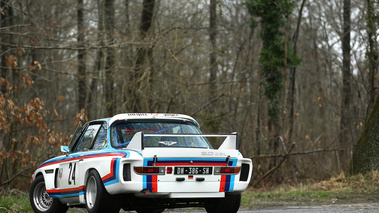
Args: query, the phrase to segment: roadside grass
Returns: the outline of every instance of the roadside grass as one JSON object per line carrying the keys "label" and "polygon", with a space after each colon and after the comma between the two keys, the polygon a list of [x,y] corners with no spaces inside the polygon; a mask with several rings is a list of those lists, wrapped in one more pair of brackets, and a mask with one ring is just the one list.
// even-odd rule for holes
{"label": "roadside grass", "polygon": [[0,195],[0,211],[1,213],[10,212],[33,212],[32,208],[31,208],[29,200],[29,196],[25,193],[17,193],[16,195],[12,194],[7,196]]}
{"label": "roadside grass", "polygon": [[[243,193],[242,197],[241,206],[249,208],[261,208],[269,206],[310,205],[360,203],[379,203],[379,171],[375,171],[365,175],[359,175],[348,177],[346,177],[342,174],[324,181],[318,182],[311,182],[296,184],[283,184],[269,187],[253,188],[249,188]],[[16,191],[12,191],[6,195],[4,193],[0,194],[0,213],[11,212],[33,212],[29,202],[29,198],[28,193]],[[83,210],[75,209],[70,209],[69,212],[83,212]]]}
{"label": "roadside grass", "polygon": [[243,193],[241,205],[247,207],[252,207],[277,206],[300,205],[340,204],[353,203],[362,203],[379,202],[379,171],[374,171],[366,175],[358,175],[347,177],[342,174],[324,181],[318,182],[302,183],[294,185],[288,184],[283,184],[271,187],[265,187],[256,189],[250,188]]}

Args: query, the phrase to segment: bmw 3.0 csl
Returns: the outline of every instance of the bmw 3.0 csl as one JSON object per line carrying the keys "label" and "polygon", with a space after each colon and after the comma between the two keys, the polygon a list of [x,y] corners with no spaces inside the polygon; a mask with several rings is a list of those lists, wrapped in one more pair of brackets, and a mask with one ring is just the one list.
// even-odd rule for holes
{"label": "bmw 3.0 csl", "polygon": [[[119,212],[121,208],[126,211],[133,210],[140,212],[162,212],[166,209],[197,206],[205,208],[207,212],[237,212],[240,206],[241,194],[247,187],[252,173],[252,163],[250,159],[244,158],[238,150],[238,133],[219,135],[202,134],[196,120],[186,115],[172,114],[132,113],[130,114],[120,114],[113,117],[91,121],[77,128],[68,146],[62,146],[61,150],[64,155],[50,159],[42,163],[34,173],[30,193],[30,201],[34,212],[66,212],[69,207],[80,207],[85,208],[90,212]],[[222,143],[218,149],[214,149],[209,142],[214,137],[222,138]]]}

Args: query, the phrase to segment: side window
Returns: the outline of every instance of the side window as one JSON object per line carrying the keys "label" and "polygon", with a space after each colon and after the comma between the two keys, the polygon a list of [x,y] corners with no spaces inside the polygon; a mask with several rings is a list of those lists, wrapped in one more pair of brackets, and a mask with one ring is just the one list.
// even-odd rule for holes
{"label": "side window", "polygon": [[84,151],[88,150],[92,147],[93,143],[94,140],[101,126],[101,124],[95,124],[88,126],[88,127],[80,139],[79,138],[78,144],[76,147],[75,152]]}
{"label": "side window", "polygon": [[93,149],[98,150],[100,149],[105,145],[107,137],[107,129],[104,127],[107,125],[103,124],[101,127],[97,137],[94,144]]}
{"label": "side window", "polygon": [[76,144],[76,142],[80,136],[85,127],[84,128],[82,122],[80,122],[77,126],[75,131],[73,135],[69,144],[69,150],[72,151],[73,151],[73,149]]}

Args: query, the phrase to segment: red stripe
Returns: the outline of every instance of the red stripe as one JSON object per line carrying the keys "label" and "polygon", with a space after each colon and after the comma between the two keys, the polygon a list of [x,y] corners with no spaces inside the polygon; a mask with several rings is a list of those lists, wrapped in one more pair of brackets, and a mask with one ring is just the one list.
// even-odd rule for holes
{"label": "red stripe", "polygon": [[113,158],[111,162],[110,169],[111,167],[111,169],[110,173],[102,178],[103,181],[113,176],[113,171],[114,173],[113,169],[114,171],[113,164],[116,159],[117,158]]}
{"label": "red stripe", "polygon": [[157,192],[158,191],[157,178],[158,180],[157,175],[152,175],[152,192]]}
{"label": "red stripe", "polygon": [[221,177],[220,186],[219,192],[224,192],[225,190],[226,175],[222,175]]}
{"label": "red stripe", "polygon": [[59,193],[63,192],[76,191],[86,188],[83,186],[85,185],[74,188],[65,189],[51,190],[45,190],[49,193]]}

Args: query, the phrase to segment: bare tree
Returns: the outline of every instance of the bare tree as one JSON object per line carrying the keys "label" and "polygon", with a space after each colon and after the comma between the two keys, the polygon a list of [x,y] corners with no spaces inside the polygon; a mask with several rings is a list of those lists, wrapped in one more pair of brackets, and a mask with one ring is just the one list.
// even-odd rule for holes
{"label": "bare tree", "polygon": [[[145,106],[143,106],[143,100],[146,100],[146,97],[143,97],[142,94],[143,89],[149,84],[150,78],[152,71],[148,69],[143,69],[143,65],[146,59],[148,60],[151,69],[152,69],[153,51],[152,46],[145,46],[137,48],[136,57],[134,68],[132,75],[130,76],[131,80],[130,80],[132,88],[130,94],[132,94],[131,99],[131,104],[130,109],[134,112],[139,112],[143,109],[148,109],[145,101]],[[144,0],[143,3],[141,20],[139,30],[140,39],[143,41],[147,36],[148,32],[152,25],[155,0]]]}
{"label": "bare tree", "polygon": [[343,65],[343,84],[342,95],[343,97],[341,107],[340,138],[339,136],[340,146],[345,149],[339,152],[339,160],[343,171],[347,171],[349,161],[351,157],[349,154],[352,149],[352,138],[349,131],[352,127],[351,118],[351,80],[351,75],[350,62],[351,64],[350,56],[351,48],[350,44],[351,24],[350,18],[351,10],[351,5],[350,0],[344,0],[343,5],[343,33],[342,37]]}
{"label": "bare tree", "polygon": [[84,5],[83,0],[78,0],[77,19],[77,28],[78,34],[77,38],[78,46],[78,96],[78,111],[79,113],[81,109],[86,109],[86,95],[87,91],[86,86],[86,60],[85,62],[86,51],[84,48],[85,33],[84,22]]}
{"label": "bare tree", "polygon": [[115,103],[114,86],[114,77],[115,59],[116,55],[115,54],[115,50],[113,46],[115,44],[114,37],[114,0],[105,0],[105,21],[104,25],[105,25],[107,48],[105,67],[105,76],[106,80],[105,87],[105,91],[106,111],[108,116],[114,115],[115,111],[115,107],[116,101]]}

